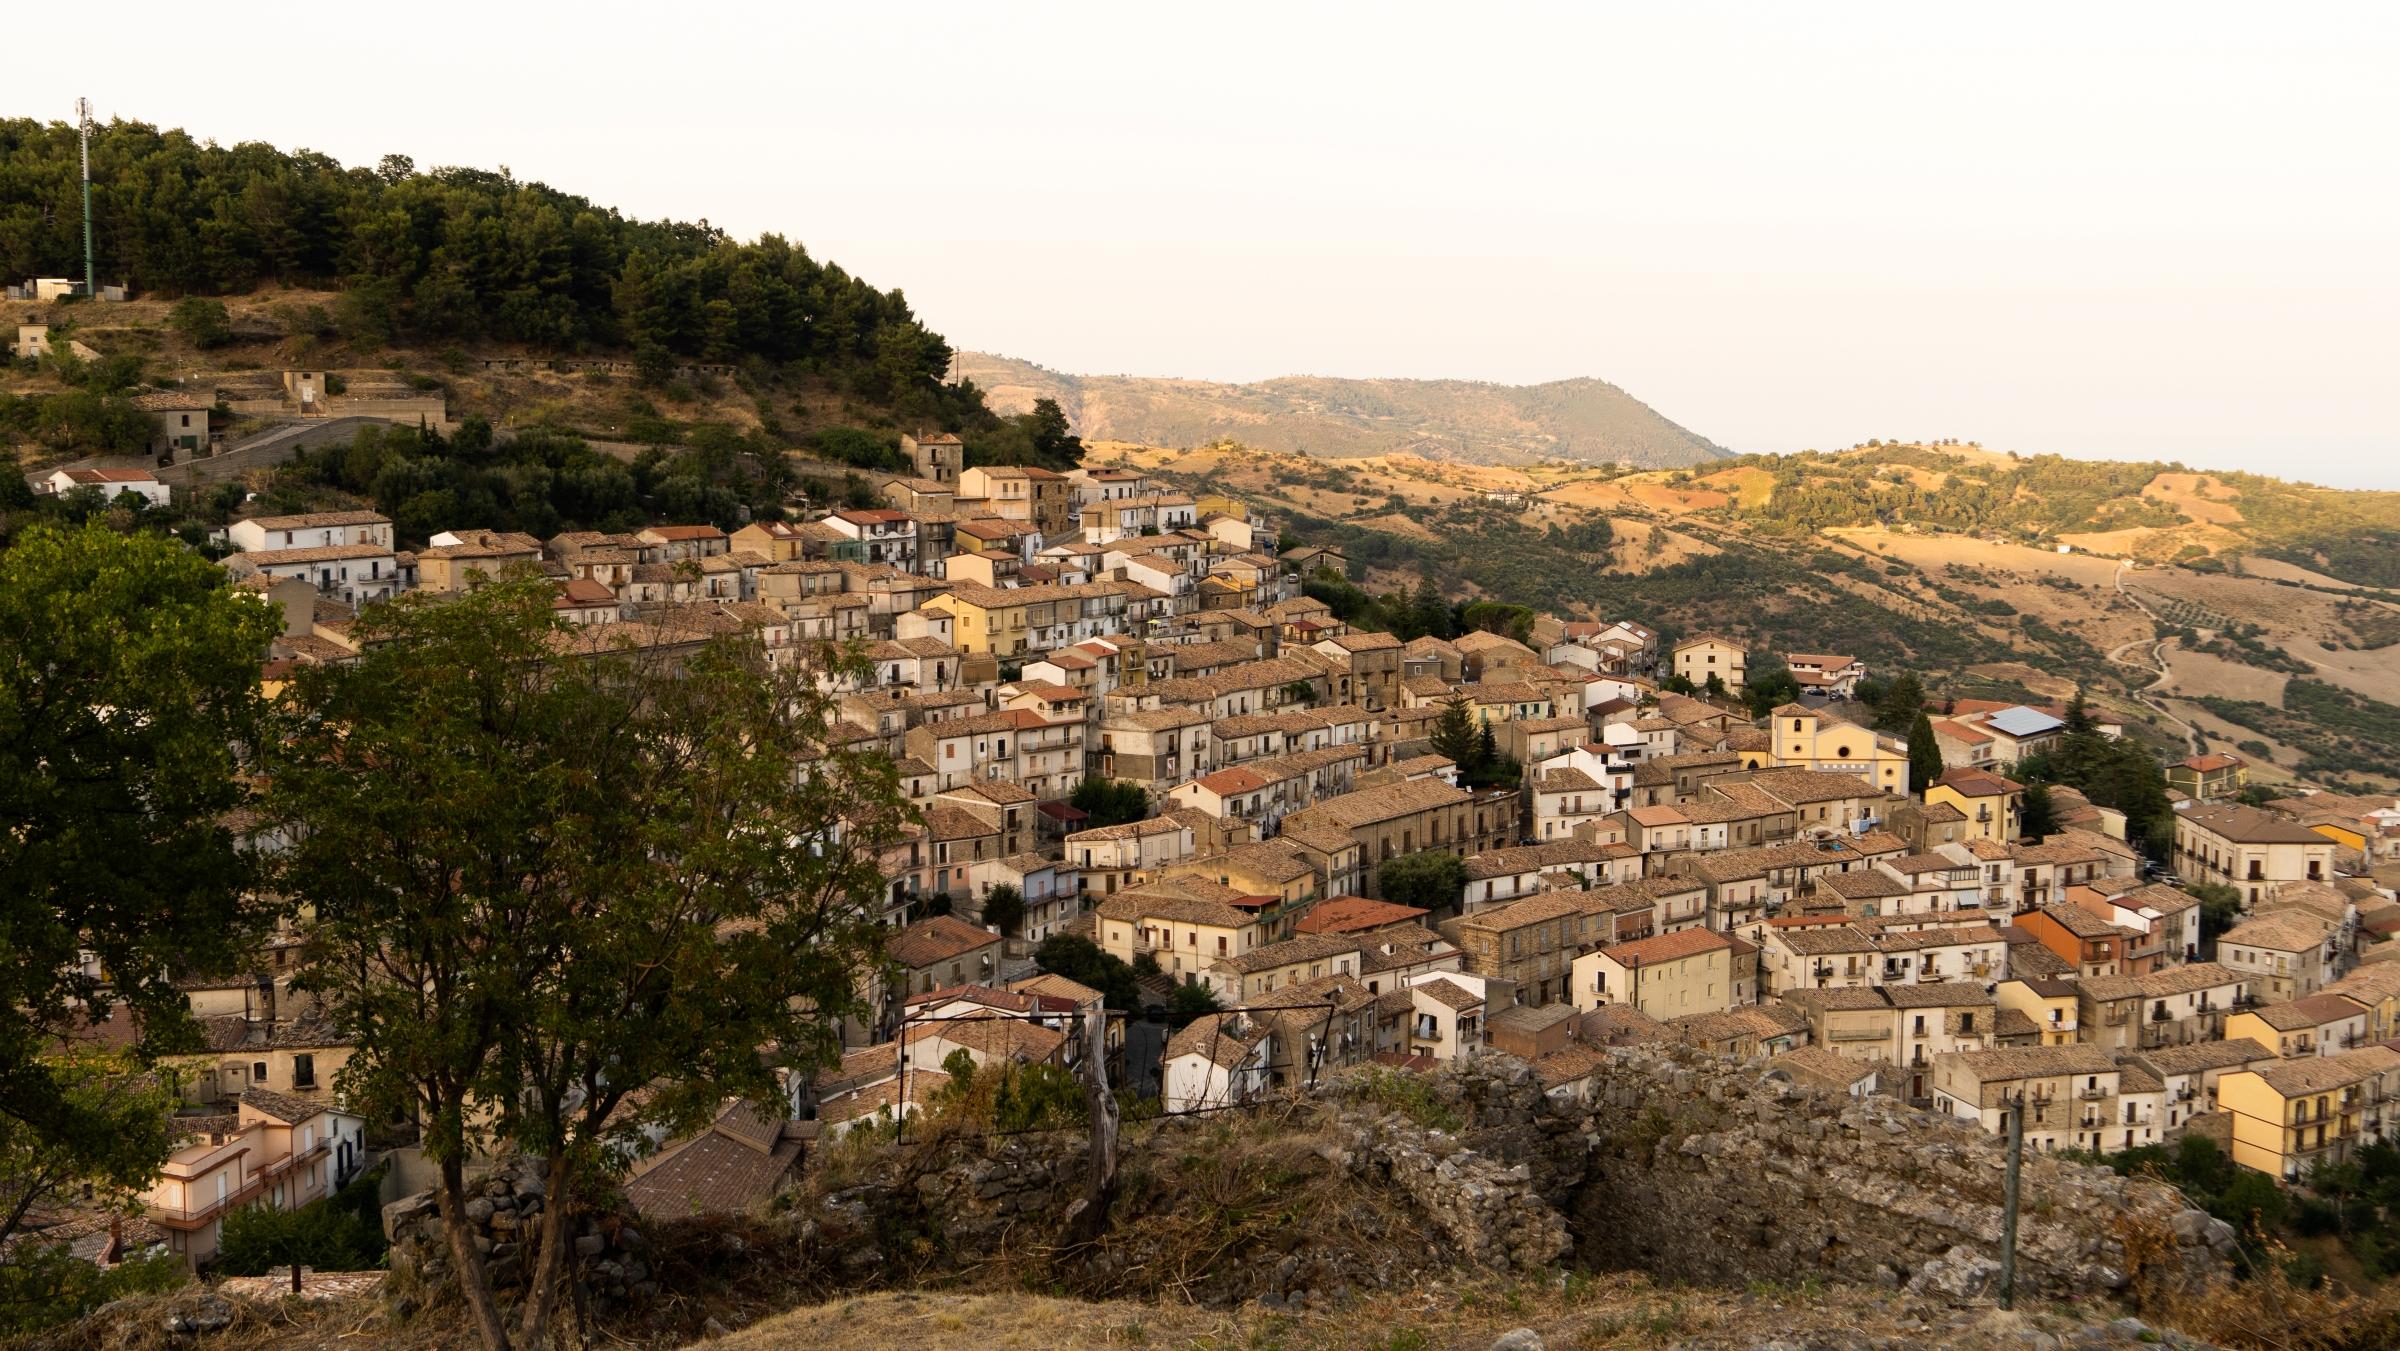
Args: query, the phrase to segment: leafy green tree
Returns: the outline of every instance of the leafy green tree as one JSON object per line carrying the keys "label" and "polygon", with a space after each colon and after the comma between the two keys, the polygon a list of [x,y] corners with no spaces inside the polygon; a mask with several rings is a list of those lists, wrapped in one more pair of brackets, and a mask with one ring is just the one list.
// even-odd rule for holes
{"label": "leafy green tree", "polygon": [[2203,882],[2186,888],[2199,900],[2204,943],[2213,944],[2216,938],[2240,921],[2243,898],[2238,888],[2223,883]]}
{"label": "leafy green tree", "polygon": [[72,1136],[45,1131],[13,1115],[0,1112],[0,1256],[12,1251],[8,1246],[29,1214],[90,1194],[93,1204],[131,1210],[135,1194],[153,1180],[173,1145],[166,1120],[174,1105],[172,1093],[125,1055],[88,1050],[44,1056],[38,1067],[74,1118],[89,1131]]}
{"label": "leafy green tree", "polygon": [[2025,786],[2020,813],[2021,833],[2027,838],[2039,840],[2057,832],[2060,828],[2049,785],[2036,781]]}
{"label": "leafy green tree", "polygon": [[1746,670],[1743,697],[1753,718],[1764,717],[1776,707],[1798,701],[1801,693],[1798,683],[1785,661],[1769,652],[1763,655],[1761,662]]}
{"label": "leafy green tree", "polygon": [[1875,730],[1904,734],[1924,709],[1925,698],[1921,680],[1912,672],[1905,672],[1891,680],[1876,708]]}
{"label": "leafy green tree", "polygon": [[1145,819],[1152,813],[1148,792],[1135,782],[1102,778],[1085,778],[1070,797],[1069,804],[1088,815],[1087,828],[1098,828],[1128,823]]}
{"label": "leafy green tree", "polygon": [[[488,1347],[545,1346],[567,1242],[568,1199],[626,1158],[619,1146],[703,1126],[729,1097],[779,1103],[776,1067],[828,1065],[840,1055],[839,1019],[866,1014],[856,978],[880,954],[881,852],[910,815],[889,760],[827,742],[830,702],[812,668],[774,668],[753,639],[720,638],[669,662],[608,648],[603,634],[572,632],[553,618],[548,581],[527,571],[443,602],[408,595],[362,616],[360,660],[300,673],[272,747],[269,816],[293,840],[276,882],[317,909],[310,962],[298,983],[325,996],[357,1040],[340,1088],[371,1115],[414,1109],[441,1175],[436,1194],[473,1322]],[[463,1214],[467,1155],[500,1139],[545,1163],[551,1204],[526,1240],[529,1287],[513,1332],[504,1325]]]}
{"label": "leafy green tree", "polygon": [[373,1269],[383,1259],[380,1227],[363,1222],[360,1215],[337,1206],[331,1197],[294,1209],[260,1205],[244,1207],[225,1216],[215,1268],[223,1274],[261,1276],[279,1267],[289,1268],[293,1294],[303,1293],[302,1267],[322,1271],[355,1271]]}
{"label": "leafy green tree", "polygon": [[983,900],[981,916],[982,923],[992,928],[1005,937],[1014,937],[1022,925],[1026,914],[1026,905],[1020,889],[1016,885],[1002,883],[991,887]]}
{"label": "leafy green tree", "polygon": [[1211,988],[1196,981],[1177,984],[1169,1000],[1167,1007],[1169,1026],[1179,1030],[1201,1016],[1220,1011],[1222,1007],[1221,1001]]}
{"label": "leafy green tree", "polygon": [[1381,864],[1376,871],[1376,888],[1382,899],[1397,904],[1425,909],[1437,917],[1460,908],[1466,877],[1464,863],[1455,855],[1438,851],[1426,851],[1396,857]]}
{"label": "leafy green tree", "polygon": [[0,557],[0,706],[0,927],[8,960],[0,963],[0,1124],[65,1153],[70,1166],[123,1183],[164,1155],[163,1141],[79,1092],[80,1079],[46,1054],[60,1034],[76,1034],[88,1009],[115,1006],[143,1027],[145,1047],[163,1051],[198,1047],[179,975],[232,969],[248,922],[253,859],[227,822],[250,802],[243,748],[259,745],[258,664],[279,624],[267,607],[227,589],[222,572],[171,540],[35,525]]}
{"label": "leafy green tree", "polygon": [[1141,1007],[1134,967],[1100,949],[1092,940],[1077,935],[1058,933],[1045,940],[1035,949],[1034,960],[1038,970],[1064,976],[1103,993],[1108,1008],[1124,1011]]}
{"label": "leafy green tree", "polygon": [[1920,706],[1908,728],[1907,737],[1910,783],[1910,791],[1920,797],[1946,770],[1939,743],[1928,713]]}
{"label": "leafy green tree", "polygon": [[221,301],[199,296],[190,296],[179,301],[169,312],[168,324],[197,347],[207,349],[219,348],[232,340],[233,333],[227,308]]}
{"label": "leafy green tree", "polygon": [[0,1335],[32,1333],[66,1324],[110,1302],[132,1296],[166,1292],[190,1280],[182,1257],[171,1252],[136,1258],[105,1269],[73,1254],[67,1244],[42,1241],[38,1236],[18,1241],[0,1260]]}

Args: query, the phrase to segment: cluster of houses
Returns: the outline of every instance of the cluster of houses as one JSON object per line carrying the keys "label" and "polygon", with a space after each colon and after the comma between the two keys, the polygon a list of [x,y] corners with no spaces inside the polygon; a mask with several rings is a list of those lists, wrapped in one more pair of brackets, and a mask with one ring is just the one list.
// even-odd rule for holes
{"label": "cluster of houses", "polygon": [[[1946,771],[1912,793],[1906,743],[1862,724],[1850,699],[1866,667],[1843,654],[1781,653],[1803,696],[1756,719],[1737,701],[1750,653],[1721,633],[1667,640],[1641,622],[1537,619],[1528,631],[1411,639],[1352,627],[1301,583],[1348,564],[1334,548],[1279,548],[1274,526],[1230,497],[1182,494],[1128,469],[966,468],[955,437],[907,438],[914,473],[883,485],[884,506],[749,526],[663,525],[623,534],[454,531],[402,551],[386,518],[362,510],[248,519],[228,528],[226,570],[284,617],[263,678],[354,657],[357,608],[406,591],[456,592],[516,567],[549,577],[559,614],[593,645],[672,646],[748,632],[778,661],[804,662],[822,641],[856,643],[863,667],[826,680],[840,743],[890,756],[920,819],[884,856],[888,963],[859,977],[873,1015],[845,1024],[841,1064],[791,1081],[790,1115],[743,1106],[634,1166],[628,1190],[641,1207],[740,1209],[767,1199],[816,1138],[924,1111],[959,1065],[1078,1064],[1105,995],[1032,961],[1045,939],[1075,934],[1134,969],[1144,1006],[1106,1024],[1113,1080],[1154,1091],[1168,1112],[1228,1107],[1364,1061],[1418,1069],[1491,1049],[1526,1057],[1554,1093],[1582,1092],[1602,1047],[1665,1039],[1772,1062],[1794,1078],[1852,1093],[1880,1092],[1994,1128],[2019,1100],[2037,1148],[2123,1149],[2194,1129],[2218,1132],[2241,1163],[2286,1178],[2400,1128],[2400,959],[2400,908],[2369,874],[2399,836],[2400,801],[2316,795],[2249,807],[2194,800],[2178,811],[2171,879],[2126,841],[2122,814],[2054,788],[2055,834],[2027,839],[2012,764],[2063,734],[2064,709],[1959,701],[1934,720]],[[347,1044],[290,985],[281,947],[258,973],[190,987],[208,1049],[169,1061],[187,1100],[186,1133],[146,1219],[161,1242],[203,1261],[231,1208],[323,1195],[360,1166],[364,1128],[331,1094]],[[1495,785],[1433,750],[1435,727],[1461,710],[1522,775]],[[1087,778],[1131,785],[1148,805],[1140,819],[1096,825],[1073,801]],[[1183,986],[1203,987],[1217,1006],[1158,1041],[1127,1036],[1128,1020],[1158,1020]],[[2233,885],[2241,914],[2222,932],[2203,931],[2199,901],[2170,880]]]}

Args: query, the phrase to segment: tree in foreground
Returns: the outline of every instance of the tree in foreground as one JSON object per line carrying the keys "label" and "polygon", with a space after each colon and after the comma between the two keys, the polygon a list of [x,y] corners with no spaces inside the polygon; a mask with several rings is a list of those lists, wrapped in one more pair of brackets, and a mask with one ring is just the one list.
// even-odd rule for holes
{"label": "tree in foreground", "polygon": [[193,970],[226,970],[240,951],[252,868],[229,821],[248,801],[242,748],[256,744],[258,665],[277,626],[267,606],[227,590],[222,572],[170,540],[35,525],[0,556],[0,953],[0,1138],[59,1153],[69,1173],[127,1186],[166,1155],[162,1132],[136,1129],[114,1095],[94,1093],[86,1070],[50,1053],[111,1001],[142,1029],[145,1052],[197,1048],[186,999],[173,980]]}
{"label": "tree in foreground", "polygon": [[[73,1117],[91,1129],[61,1136],[0,1113],[0,1286],[22,1301],[40,1305],[58,1296],[35,1277],[39,1264],[28,1261],[43,1244],[37,1233],[16,1241],[29,1216],[52,1207],[75,1204],[125,1212],[138,1209],[137,1194],[151,1182],[172,1147],[168,1118],[174,1104],[173,1093],[120,1052],[72,1051],[44,1057],[39,1068]],[[11,1321],[0,1314],[0,1331]]]}
{"label": "tree in foreground", "polygon": [[[703,1126],[730,1096],[780,1104],[776,1068],[830,1064],[839,1054],[838,1019],[866,1014],[858,977],[878,956],[879,855],[909,815],[888,760],[826,743],[827,703],[812,669],[774,669],[755,641],[723,637],[674,659],[612,648],[607,628],[571,632],[553,620],[547,583],[520,575],[446,602],[406,596],[363,617],[360,661],[305,671],[289,692],[274,764],[269,816],[292,837],[279,884],[318,911],[302,985],[324,994],[357,1042],[340,1087],[365,1112],[413,1112],[441,1177],[435,1192],[470,1315],[487,1347],[544,1346],[565,1257],[567,1198],[620,1165],[645,1128],[672,1136]],[[526,1253],[530,1284],[513,1331],[505,1325],[465,1218],[467,1157],[503,1144],[545,1162],[550,1200]]]}

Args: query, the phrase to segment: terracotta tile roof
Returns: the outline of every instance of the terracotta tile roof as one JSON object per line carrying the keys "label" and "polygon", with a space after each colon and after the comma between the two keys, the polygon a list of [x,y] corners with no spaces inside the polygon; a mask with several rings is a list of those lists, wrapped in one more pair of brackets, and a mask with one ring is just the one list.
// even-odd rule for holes
{"label": "terracotta tile roof", "polygon": [[1457,983],[1438,977],[1417,981],[1409,987],[1412,991],[1418,991],[1455,1010],[1463,1011],[1482,1006],[1485,997]]}
{"label": "terracotta tile roof", "polygon": [[803,1142],[747,1103],[730,1104],[712,1127],[679,1143],[670,1143],[625,1184],[625,1195],[639,1213],[660,1219],[698,1214],[743,1214],[765,1205],[792,1171]]}
{"label": "terracotta tile roof", "polygon": [[322,1101],[313,1101],[261,1088],[249,1088],[242,1093],[240,1102],[285,1124],[297,1124],[330,1110],[330,1104]]}
{"label": "terracotta tile roof", "polygon": [[1208,1014],[1200,1017],[1170,1038],[1165,1050],[1165,1059],[1172,1060],[1195,1054],[1201,1055],[1220,1068],[1231,1068],[1242,1064],[1269,1033],[1264,1027],[1248,1027],[1238,1034],[1227,1029],[1241,1024],[1241,1016],[1230,1014]]}
{"label": "terracotta tile roof", "polygon": [[999,935],[948,915],[937,915],[910,925],[896,932],[887,942],[887,952],[905,968],[920,969],[1000,943]]}
{"label": "terracotta tile roof", "polygon": [[1300,918],[1294,926],[1297,933],[1354,933],[1374,930],[1422,918],[1429,912],[1423,909],[1355,896],[1340,896],[1321,901]]}
{"label": "terracotta tile roof", "polygon": [[1599,952],[1621,966],[1649,965],[1683,959],[1711,952],[1730,951],[1731,942],[1726,936],[1702,927],[1694,927],[1601,948]]}

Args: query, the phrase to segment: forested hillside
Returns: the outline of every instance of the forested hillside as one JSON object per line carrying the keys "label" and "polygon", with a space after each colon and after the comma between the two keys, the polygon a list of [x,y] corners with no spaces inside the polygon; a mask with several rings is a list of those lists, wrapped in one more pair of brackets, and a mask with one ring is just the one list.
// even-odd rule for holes
{"label": "forested hillside", "polygon": [[[417,169],[405,156],[387,156],[376,168],[346,167],[324,155],[251,143],[227,147],[130,121],[96,127],[92,145],[98,274],[146,293],[224,295],[271,283],[342,291],[333,319],[352,339],[495,340],[551,351],[622,350],[658,367],[672,358],[799,365],[876,402],[928,420],[957,420],[940,395],[952,349],[915,318],[900,290],[880,290],[775,234],[739,243],[706,222],[636,221],[582,197],[480,168]],[[82,275],[81,207],[75,130],[65,124],[0,119],[0,276]]]}

